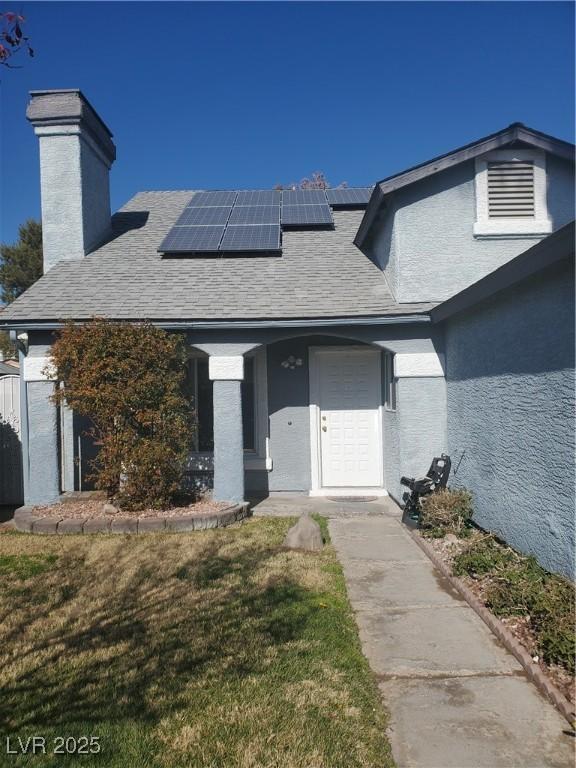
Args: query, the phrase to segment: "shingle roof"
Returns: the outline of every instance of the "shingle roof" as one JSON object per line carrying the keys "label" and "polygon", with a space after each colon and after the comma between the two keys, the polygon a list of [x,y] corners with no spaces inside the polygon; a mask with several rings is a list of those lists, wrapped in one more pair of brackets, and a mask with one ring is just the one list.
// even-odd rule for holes
{"label": "shingle roof", "polygon": [[115,319],[188,320],[324,318],[424,313],[432,304],[397,304],[390,293],[383,273],[352,242],[363,215],[363,211],[334,211],[335,231],[290,231],[283,234],[282,255],[277,257],[162,258],[156,249],[192,195],[192,191],[140,192],[113,218],[115,234],[111,240],[81,261],[60,262],[4,311],[0,322],[79,320],[101,315]]}

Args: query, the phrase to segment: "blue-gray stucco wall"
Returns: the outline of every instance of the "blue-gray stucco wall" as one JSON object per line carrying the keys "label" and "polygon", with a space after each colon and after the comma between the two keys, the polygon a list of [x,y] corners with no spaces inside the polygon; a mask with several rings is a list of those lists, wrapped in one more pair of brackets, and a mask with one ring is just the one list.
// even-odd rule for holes
{"label": "blue-gray stucco wall", "polygon": [[[273,462],[273,469],[268,476],[268,491],[303,491],[311,488],[310,437],[308,354],[309,340],[298,338],[273,344],[267,350],[269,426],[270,450]],[[281,366],[281,362],[291,355],[302,359],[303,365],[292,370]]]}
{"label": "blue-gray stucco wall", "polygon": [[474,493],[475,519],[484,528],[495,532],[516,549],[534,555],[546,569],[573,576],[575,511],[574,494],[574,261],[539,274],[446,321],[448,432],[449,449],[455,462],[464,454],[456,479],[458,484],[469,488]]}
{"label": "blue-gray stucco wall", "polygon": [[[398,302],[442,301],[450,297],[529,248],[536,240],[530,237],[496,238],[474,237],[473,228],[476,219],[475,164],[470,160],[410,185],[393,193],[375,228],[375,234],[367,249],[372,259],[381,267]],[[547,154],[547,208],[555,232],[574,218],[574,169],[568,161]]]}

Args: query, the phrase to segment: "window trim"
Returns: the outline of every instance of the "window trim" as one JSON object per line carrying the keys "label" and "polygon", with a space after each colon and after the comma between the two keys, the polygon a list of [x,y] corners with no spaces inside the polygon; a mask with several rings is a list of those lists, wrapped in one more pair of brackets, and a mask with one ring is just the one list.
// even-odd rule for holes
{"label": "window trim", "polygon": [[395,374],[395,367],[394,354],[386,349],[383,353],[383,376],[384,382],[383,407],[386,412],[396,412],[397,408],[397,378]]}
{"label": "window trim", "polygon": [[[245,357],[254,357],[254,411],[255,433],[255,449],[244,449],[244,464],[245,470],[272,470],[272,461],[269,452],[268,417],[267,356],[265,347],[261,347],[254,351],[246,353]],[[190,451],[187,463],[187,469],[193,471],[213,471],[213,451]],[[205,358],[204,354],[192,348],[189,353],[189,358]]]}
{"label": "window trim", "polygon": [[[543,150],[533,149],[524,150],[496,150],[475,159],[476,219],[473,230],[475,237],[537,237],[552,233],[552,223],[548,215],[546,193],[547,189],[546,164],[546,155]],[[488,210],[488,164],[492,162],[509,162],[514,160],[534,163],[534,217],[506,217],[490,218]]]}

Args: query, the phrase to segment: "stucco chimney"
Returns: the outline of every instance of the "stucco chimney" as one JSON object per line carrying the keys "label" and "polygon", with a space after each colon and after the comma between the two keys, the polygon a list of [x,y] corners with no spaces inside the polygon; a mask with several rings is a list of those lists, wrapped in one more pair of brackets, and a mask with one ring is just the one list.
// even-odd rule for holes
{"label": "stucco chimney", "polygon": [[110,131],[78,89],[32,91],[26,115],[39,139],[44,266],[45,273],[59,261],[81,259],[104,240],[110,228],[111,216],[110,211],[109,170],[117,154]]}

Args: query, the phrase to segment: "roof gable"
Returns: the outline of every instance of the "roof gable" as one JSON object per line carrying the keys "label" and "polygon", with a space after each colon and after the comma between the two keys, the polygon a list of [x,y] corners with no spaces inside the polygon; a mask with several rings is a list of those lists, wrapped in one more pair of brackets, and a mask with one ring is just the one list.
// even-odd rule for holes
{"label": "roof gable", "polygon": [[574,162],[574,145],[518,123],[513,123],[505,129],[485,137],[381,180],[376,185],[354,241],[358,248],[362,246],[383,203],[386,196],[397,190],[459,164],[475,158],[493,150],[508,146],[529,146],[538,148],[569,161]]}

